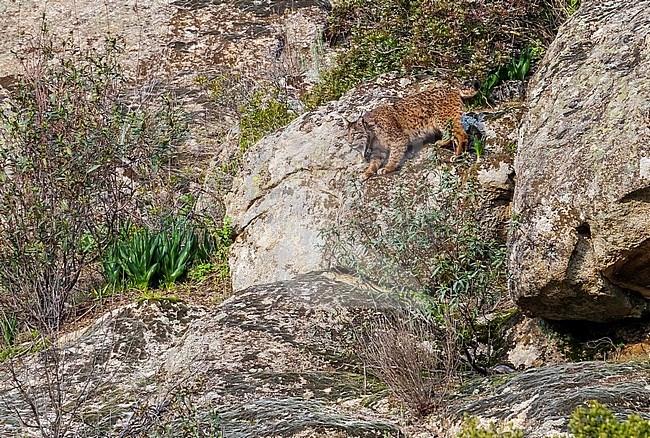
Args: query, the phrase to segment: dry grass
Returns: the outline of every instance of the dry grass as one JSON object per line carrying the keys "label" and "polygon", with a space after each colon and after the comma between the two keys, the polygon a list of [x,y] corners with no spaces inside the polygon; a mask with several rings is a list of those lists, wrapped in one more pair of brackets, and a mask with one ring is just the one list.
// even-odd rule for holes
{"label": "dry grass", "polygon": [[431,322],[422,322],[405,311],[393,317],[381,316],[371,322],[368,329],[359,336],[358,348],[357,352],[370,371],[390,387],[396,397],[404,402],[420,416],[425,416],[440,408],[444,399],[458,382],[461,363],[455,330],[455,325],[446,323],[444,330]]}

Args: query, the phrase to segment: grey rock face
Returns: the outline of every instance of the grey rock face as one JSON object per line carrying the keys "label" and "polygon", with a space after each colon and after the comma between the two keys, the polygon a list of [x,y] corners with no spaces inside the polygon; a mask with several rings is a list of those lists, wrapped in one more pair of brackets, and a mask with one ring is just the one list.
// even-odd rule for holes
{"label": "grey rock face", "polygon": [[509,262],[511,292],[517,304],[529,314],[554,319],[606,321],[645,315],[650,295],[650,11],[646,2],[622,1],[618,2],[588,2],[562,27],[557,38],[549,49],[530,85],[529,111],[523,123],[515,168],[517,179],[513,207],[513,212],[519,223],[510,240],[511,251]]}
{"label": "grey rock face", "polygon": [[[242,171],[226,204],[226,214],[232,218],[241,232],[231,250],[231,270],[234,290],[239,290],[255,284],[289,279],[299,274],[328,268],[328,261],[323,255],[322,231],[346,221],[350,204],[360,197],[387,205],[399,184],[415,187],[418,181],[436,180],[431,168],[438,159],[449,163],[451,151],[422,148],[422,144],[414,145],[412,152],[398,171],[385,176],[372,178],[361,185],[360,177],[367,166],[364,156],[366,138],[348,135],[348,124],[357,120],[360,115],[384,102],[389,102],[412,93],[426,84],[412,79],[394,79],[387,75],[356,88],[337,101],[303,115],[281,130],[264,138],[246,152]],[[521,115],[520,108],[514,107],[495,114],[476,114],[465,121],[474,125],[488,138],[486,149],[491,152],[500,152],[515,139],[510,137]],[[511,198],[509,155],[481,164],[481,179],[489,189]]]}
{"label": "grey rock face", "polygon": [[[108,437],[113,436],[151,436],[156,427],[165,425],[170,433],[163,436],[187,436],[183,432],[199,426],[228,437],[291,436],[310,437],[333,436],[402,436],[398,423],[385,406],[388,393],[385,386],[365,381],[351,351],[356,327],[362,327],[364,319],[394,308],[394,304],[357,288],[352,277],[330,273],[311,273],[289,281],[256,286],[243,291],[212,310],[164,301],[153,301],[125,306],[106,315],[72,339],[62,342],[58,355],[59,368],[50,368],[50,376],[60,370],[63,419],[68,436]],[[48,425],[57,411],[48,392],[45,354],[36,354],[16,363],[14,369],[26,392],[19,391],[4,362],[0,368],[0,436],[41,436],[38,429],[25,427],[19,420],[35,423],[27,401],[35,403],[44,425]]]}
{"label": "grey rock face", "polygon": [[[137,400],[146,398],[157,390],[156,378],[161,364],[160,359],[174,342],[183,337],[191,322],[207,314],[206,309],[198,306],[192,307],[163,300],[127,305],[106,314],[83,330],[60,339],[57,348],[0,363],[0,437],[43,436],[53,432],[57,412],[62,413],[62,430],[69,436],[113,436],[110,432],[129,416]],[[34,408],[38,414],[43,430],[35,426]],[[79,422],[87,422],[84,428]],[[23,422],[33,426],[27,428]]]}

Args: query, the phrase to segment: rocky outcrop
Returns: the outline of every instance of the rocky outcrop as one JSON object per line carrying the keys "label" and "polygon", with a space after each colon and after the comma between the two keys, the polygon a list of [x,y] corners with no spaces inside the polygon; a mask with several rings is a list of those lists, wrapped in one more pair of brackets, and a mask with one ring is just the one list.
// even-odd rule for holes
{"label": "rocky outcrop", "polygon": [[[57,412],[62,413],[62,431],[69,436],[107,437],[184,436],[199,428],[205,435],[237,438],[268,437],[452,437],[465,413],[490,421],[510,421],[534,437],[565,431],[572,410],[592,398],[608,405],[617,415],[650,410],[650,370],[646,364],[579,363],[541,367],[518,373],[468,380],[447,404],[446,409],[423,422],[408,422],[408,415],[386,386],[368,375],[354,353],[359,332],[379,315],[396,314],[397,305],[377,292],[360,287],[354,277],[332,272],[313,272],[292,280],[249,287],[213,309],[191,306],[162,299],[145,301],[116,309],[89,326],[60,340],[58,348],[6,362],[0,367],[0,436],[44,436],[38,427],[27,427],[23,422],[35,425],[32,402],[43,426],[48,432]],[[9,371],[12,364],[15,378]]]}
{"label": "rocky outcrop", "polygon": [[511,293],[517,304],[528,313],[551,319],[606,321],[641,316],[648,312],[650,295],[650,12],[646,3],[633,1],[607,2],[590,1],[583,4],[580,9],[561,29],[557,38],[549,48],[529,87],[529,111],[523,122],[515,166],[517,177],[513,209],[517,224],[510,240],[511,249],[509,263]]}
{"label": "rocky outcrop", "polygon": [[[48,393],[46,365],[51,365],[50,376],[60,371],[61,382],[53,388],[63,390],[63,405],[59,407],[70,436],[148,436],[155,431],[172,431],[163,436],[181,436],[193,427],[230,437],[279,436],[402,436],[397,419],[386,408],[387,387],[363,376],[352,352],[356,330],[370,317],[395,308],[394,304],[359,288],[352,277],[330,273],[311,273],[291,281],[255,286],[244,291],[212,310],[161,300],[133,304],[114,311],[62,344],[57,357],[61,371],[43,353],[15,363],[18,381],[7,372],[0,372],[0,436],[17,436],[27,432],[39,437],[39,430],[22,426],[19,420],[35,423],[28,402],[35,402],[44,425],[49,425],[57,409]],[[19,382],[28,390],[20,392],[15,384]]]}
{"label": "rocky outcrop", "polygon": [[[416,145],[400,171],[360,183],[360,177],[368,163],[364,160],[365,138],[349,138],[348,124],[357,120],[360,115],[382,103],[410,94],[426,83],[407,78],[397,79],[387,74],[356,88],[337,101],[303,115],[281,130],[264,138],[246,152],[242,170],[226,203],[227,213],[239,229],[239,235],[231,250],[231,268],[234,290],[260,283],[289,279],[296,275],[314,270],[327,269],[329,261],[324,254],[326,243],[323,232],[349,220],[349,206],[361,200],[388,206],[404,187],[415,187],[423,181],[435,181],[441,167],[440,162],[450,163],[451,150],[437,150]],[[479,179],[497,202],[497,209],[505,209],[512,192],[510,154],[497,155],[516,141],[516,130],[522,111],[517,105],[492,113],[469,114],[465,119],[466,126],[476,126],[487,138],[486,153],[494,155],[478,164],[477,170]]]}
{"label": "rocky outcrop", "polygon": [[160,0],[141,3],[122,2],[98,5],[95,0],[64,0],[55,2],[0,2],[0,16],[4,20],[0,30],[0,100],[3,87],[12,87],[21,72],[21,65],[16,55],[22,54],[37,40],[44,15],[49,34],[55,41],[69,39],[82,48],[91,47],[102,50],[107,37],[115,38],[123,51],[118,58],[129,80],[137,84],[137,89],[128,91],[146,103],[157,104],[156,96],[170,94],[178,108],[189,115],[189,137],[179,152],[178,175],[186,179],[192,193],[202,193],[201,206],[210,213],[221,214],[220,206],[221,188],[214,181],[213,169],[227,162],[240,147],[231,131],[236,123],[231,109],[214,100],[205,89],[210,80],[224,72],[235,72],[245,81],[272,81],[282,86],[296,102],[297,94],[318,77],[318,64],[326,63],[327,58],[319,41],[329,3],[325,0],[273,1],[242,0],[234,1],[182,0]]}
{"label": "rocky outcrop", "polygon": [[568,421],[576,407],[585,406],[587,401],[596,400],[606,405],[623,420],[630,415],[650,411],[650,387],[641,383],[650,378],[650,365],[641,363],[612,364],[600,362],[583,362],[581,363],[550,366],[531,369],[523,373],[507,375],[494,379],[472,382],[464,392],[481,393],[480,400],[468,403],[466,396],[461,398],[461,404],[454,404],[459,413],[474,416],[494,422],[509,423],[524,430],[526,437],[533,438],[553,437],[562,432],[567,432]]}
{"label": "rocky outcrop", "polygon": [[[166,351],[186,333],[192,322],[207,314],[207,309],[163,300],[128,305],[107,313],[88,327],[60,338],[58,347],[21,358],[16,358],[0,363],[0,436],[49,436],[53,431],[57,412],[62,415],[62,423],[73,422],[69,430],[63,430],[70,436],[104,436],[132,412],[137,400],[144,399],[156,392],[156,378]],[[80,432],[82,428],[79,422],[88,421],[87,434]],[[42,429],[35,425],[38,418]]]}

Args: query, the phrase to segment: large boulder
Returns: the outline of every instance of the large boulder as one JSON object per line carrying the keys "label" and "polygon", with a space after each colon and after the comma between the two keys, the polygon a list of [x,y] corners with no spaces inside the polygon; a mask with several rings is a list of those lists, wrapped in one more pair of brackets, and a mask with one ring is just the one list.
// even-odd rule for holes
{"label": "large boulder", "polygon": [[[476,416],[487,422],[508,423],[523,430],[526,437],[535,438],[562,436],[558,434],[567,432],[569,420],[573,411],[578,407],[586,405],[588,401],[594,400],[606,405],[621,421],[631,414],[641,415],[648,419],[650,388],[643,383],[650,377],[650,366],[646,363],[628,363],[580,362],[582,363],[556,365],[533,368],[521,373],[498,376],[469,383],[457,400],[451,403],[456,415]],[[480,395],[477,400],[471,401],[471,393]]]}
{"label": "large boulder", "polygon": [[[289,279],[306,272],[330,268],[323,232],[359,218],[350,217],[350,205],[360,202],[388,206],[403,194],[405,188],[413,190],[425,180],[435,184],[440,176],[441,162],[448,166],[453,153],[446,149],[438,150],[418,144],[398,171],[363,182],[359,179],[368,164],[364,158],[366,136],[351,136],[347,126],[366,111],[426,87],[428,82],[414,78],[397,78],[389,74],[363,84],[336,101],[301,116],[281,130],[262,139],[245,153],[242,169],[226,202],[226,212],[237,226],[239,234],[231,250],[231,268],[233,289],[238,290],[255,284]],[[492,113],[469,114],[464,120],[465,126],[473,125],[485,135],[488,157],[476,166],[478,180],[491,195],[497,209],[505,209],[512,195],[511,154],[507,153],[508,147],[516,141],[517,129],[522,112],[520,105],[514,104]],[[503,212],[493,212],[493,216],[503,216]],[[423,198],[422,205],[429,201]]]}
{"label": "large boulder", "polygon": [[[52,432],[56,412],[62,414],[61,433],[67,436],[106,437],[188,436],[191,431],[201,430],[205,436],[250,437],[412,437],[451,436],[452,424],[460,424],[465,413],[487,421],[512,422],[532,437],[542,437],[565,431],[572,410],[590,400],[598,400],[618,415],[648,412],[650,396],[648,364],[587,362],[534,368],[524,372],[468,380],[449,402],[446,410],[424,421],[412,421],[385,385],[368,374],[355,354],[360,331],[377,321],[377,316],[404,314],[378,290],[362,288],[355,277],[333,272],[312,272],[291,280],[249,287],[212,309],[159,299],[123,306],[57,341],[57,348],[0,363],[0,436],[41,436]],[[35,423],[35,410],[44,430],[26,425]]]}
{"label": "large boulder", "polygon": [[628,0],[617,2],[586,2],[560,30],[557,39],[552,43],[531,82],[529,90],[529,111],[522,125],[520,142],[515,162],[516,182],[513,210],[516,225],[510,239],[511,249],[509,263],[511,293],[517,304],[527,313],[551,319],[607,321],[630,317],[639,317],[647,313],[650,294],[650,11],[646,3]]}

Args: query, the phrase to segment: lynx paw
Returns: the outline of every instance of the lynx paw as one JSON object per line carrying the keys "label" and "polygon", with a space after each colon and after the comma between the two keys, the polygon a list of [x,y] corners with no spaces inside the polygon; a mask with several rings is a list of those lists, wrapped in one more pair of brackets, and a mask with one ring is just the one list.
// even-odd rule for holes
{"label": "lynx paw", "polygon": [[382,168],[377,171],[378,176],[379,175],[384,175],[388,173],[388,171],[384,168]]}

